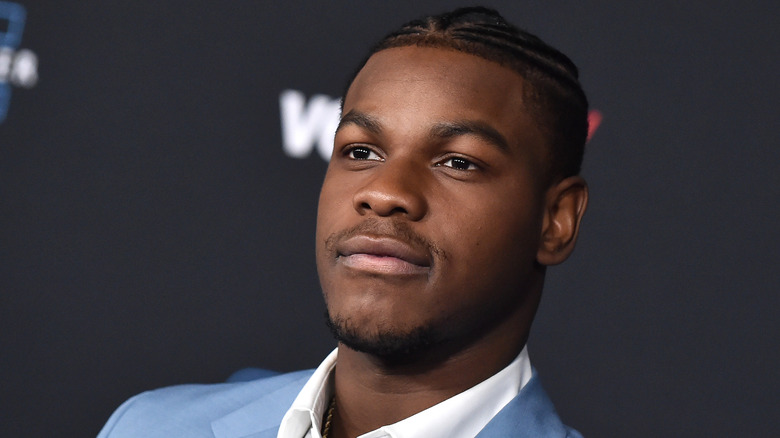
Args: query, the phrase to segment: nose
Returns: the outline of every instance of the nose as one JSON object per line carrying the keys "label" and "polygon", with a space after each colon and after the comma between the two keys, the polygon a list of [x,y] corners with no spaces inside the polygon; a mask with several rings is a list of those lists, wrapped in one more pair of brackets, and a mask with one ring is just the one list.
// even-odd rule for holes
{"label": "nose", "polygon": [[388,161],[374,169],[366,184],[357,190],[353,198],[353,205],[356,211],[362,215],[366,215],[372,213],[382,217],[396,215],[402,215],[413,221],[421,220],[426,214],[428,208],[425,196],[424,170],[415,168],[411,163],[400,162],[392,163]]}

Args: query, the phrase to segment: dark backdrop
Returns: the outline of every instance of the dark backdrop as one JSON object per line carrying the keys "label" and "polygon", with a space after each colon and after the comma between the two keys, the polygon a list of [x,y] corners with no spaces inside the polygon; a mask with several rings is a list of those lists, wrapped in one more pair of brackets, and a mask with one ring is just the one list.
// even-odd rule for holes
{"label": "dark backdrop", "polygon": [[[21,41],[0,38],[0,91],[6,90],[7,115],[0,128],[0,436],[94,436],[113,409],[135,392],[176,383],[221,381],[234,370],[251,365],[286,370],[315,367],[334,345],[324,327],[313,253],[316,198],[326,164],[315,150],[297,159],[285,154],[279,96],[285,90],[335,97],[372,42],[405,20],[452,7],[460,2],[213,2],[209,1],[57,2],[15,0],[28,14],[0,16],[0,34],[23,30]],[[530,344],[531,357],[565,421],[589,436],[776,436],[780,430],[778,402],[778,201],[780,197],[778,118],[778,7],[771,1],[524,2],[490,1],[511,20],[539,35],[574,58],[593,106],[605,119],[589,146],[584,168],[593,195],[576,253],[568,263],[552,269]],[[328,99],[310,100],[294,122],[316,134],[325,122],[312,115]]]}

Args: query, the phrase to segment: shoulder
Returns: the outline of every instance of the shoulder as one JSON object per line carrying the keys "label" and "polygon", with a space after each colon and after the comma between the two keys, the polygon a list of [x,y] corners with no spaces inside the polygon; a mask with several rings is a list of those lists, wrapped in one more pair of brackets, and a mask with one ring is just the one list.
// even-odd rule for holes
{"label": "shoulder", "polygon": [[480,433],[477,438],[507,437],[526,438],[583,438],[579,432],[563,424],[550,400],[542,386],[536,370],[533,370],[532,378],[520,391],[517,396],[504,407],[488,424]]}
{"label": "shoulder", "polygon": [[265,401],[275,408],[262,410],[270,416],[279,415],[279,421],[313,371],[307,370],[244,382],[203,385],[181,385],[145,392],[135,396],[123,403],[112,415],[97,438],[148,437],[173,437],[178,436],[197,437],[202,436],[213,437],[211,423],[250,404]]}

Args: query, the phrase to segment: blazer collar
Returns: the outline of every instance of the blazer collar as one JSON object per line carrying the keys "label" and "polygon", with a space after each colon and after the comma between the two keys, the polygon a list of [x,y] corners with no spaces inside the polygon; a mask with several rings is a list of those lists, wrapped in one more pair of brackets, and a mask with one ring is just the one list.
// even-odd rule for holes
{"label": "blazer collar", "polygon": [[[254,385],[248,385],[248,391],[265,395],[212,422],[212,430],[216,438],[275,438],[283,417],[310,376],[312,371],[294,374],[294,378],[280,385],[274,378],[258,380]],[[532,378],[522,389],[518,395],[503,408],[475,438],[507,437],[520,438],[555,437],[567,437],[567,430],[558,417],[552,403],[546,394],[534,369]]]}
{"label": "blazer collar", "polygon": [[[255,385],[249,385],[247,390],[263,396],[222,417],[215,420],[211,423],[213,433],[216,438],[271,438],[275,437],[282,419],[303,386],[309,378],[313,370],[301,373],[295,373],[294,378],[280,386],[272,384],[276,378],[258,380]],[[269,390],[268,385],[273,385],[273,389]]]}
{"label": "blazer collar", "polygon": [[562,423],[557,414],[552,403],[546,394],[534,368],[532,378],[521,390],[518,395],[503,408],[483,429],[475,438],[502,437],[522,438],[557,437],[566,437],[568,432],[566,427]]}

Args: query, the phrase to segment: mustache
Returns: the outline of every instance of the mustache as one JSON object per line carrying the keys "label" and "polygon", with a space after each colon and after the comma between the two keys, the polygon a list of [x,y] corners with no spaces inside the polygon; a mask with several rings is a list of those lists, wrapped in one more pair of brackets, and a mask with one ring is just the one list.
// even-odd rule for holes
{"label": "mustache", "polygon": [[414,247],[424,249],[427,253],[435,256],[440,259],[446,258],[445,252],[432,242],[413,230],[411,226],[406,222],[397,220],[381,220],[377,218],[369,218],[354,226],[332,234],[325,240],[325,247],[328,252],[335,253],[338,242],[360,235],[366,235],[374,237],[388,237],[397,239]]}

